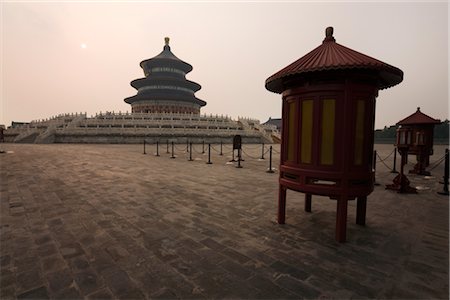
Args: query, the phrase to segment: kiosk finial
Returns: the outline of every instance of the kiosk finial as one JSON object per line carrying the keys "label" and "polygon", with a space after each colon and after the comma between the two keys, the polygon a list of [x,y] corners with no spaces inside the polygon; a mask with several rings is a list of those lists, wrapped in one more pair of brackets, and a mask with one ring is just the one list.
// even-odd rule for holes
{"label": "kiosk finial", "polygon": [[334,36],[333,38],[333,34],[334,30],[332,26],[326,28],[325,33],[326,36],[323,42],[330,42],[328,41],[334,42],[335,40]]}

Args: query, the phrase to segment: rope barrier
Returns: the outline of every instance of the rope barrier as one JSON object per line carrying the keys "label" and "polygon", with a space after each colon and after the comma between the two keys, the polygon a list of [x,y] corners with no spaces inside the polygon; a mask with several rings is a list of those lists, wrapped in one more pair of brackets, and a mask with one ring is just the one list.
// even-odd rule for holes
{"label": "rope barrier", "polygon": [[[384,160],[382,159],[381,158],[378,153],[378,152],[376,153],[377,157],[381,160],[377,160],[380,162],[387,168],[388,168],[388,170],[392,171],[393,169],[387,165],[384,161],[386,158]],[[390,154],[391,155],[393,152]]]}
{"label": "rope barrier", "polygon": [[388,156],[383,159],[378,155],[378,151],[377,154],[378,158],[380,159],[379,162],[382,162],[389,158],[395,151],[397,149],[394,149]]}
{"label": "rope barrier", "polygon": [[429,171],[430,171],[434,169],[440,165],[441,163],[445,161],[445,153],[444,156],[443,156],[439,159],[437,161],[433,162],[434,166],[429,165],[431,166],[429,166]]}
{"label": "rope barrier", "polygon": [[249,157],[253,159],[260,159],[259,155],[258,157],[257,157],[250,155],[247,153],[242,149],[242,153],[243,153]]}
{"label": "rope barrier", "polygon": [[[222,154],[225,155],[231,153],[232,153],[233,150],[226,151],[226,152],[222,150]],[[220,153],[220,150],[218,150],[212,145],[211,144],[211,148],[218,153]]]}
{"label": "rope barrier", "polygon": [[381,173],[382,175],[381,177],[379,173],[378,172],[377,178],[381,180],[385,180],[383,179],[390,177],[388,176],[392,176],[392,173],[388,172],[389,173],[383,173],[385,172]]}
{"label": "rope barrier", "polygon": [[187,151],[186,147],[182,147],[181,149],[176,145],[175,144],[175,148],[177,151],[186,152]]}
{"label": "rope barrier", "polygon": [[[254,156],[241,149],[241,157],[243,156],[242,153],[249,157],[256,160],[261,160],[261,158],[268,153],[272,154],[272,152],[279,154],[281,152],[275,150],[271,145],[267,150],[265,146],[266,145],[262,144],[255,147],[250,148],[246,146],[247,150],[253,150],[257,149],[263,145],[262,152],[262,156]],[[174,148],[178,151],[186,152],[190,152],[190,160],[192,160],[192,151],[194,151],[198,154],[206,154],[203,149],[204,145],[202,143],[202,151],[198,151],[193,145],[192,143],[187,144],[186,147],[182,147],[181,149],[172,142],[171,147],[172,153],[171,158],[175,158],[174,153]],[[375,163],[379,162],[383,164],[390,171],[394,170],[384,162],[395,153],[396,149],[393,150],[393,151],[384,158],[382,158],[376,151],[376,159]],[[429,171],[433,170],[442,164],[446,158],[445,154],[428,166]],[[144,150],[142,154],[146,154],[146,145],[156,145],[157,149],[156,155],[159,156],[159,147],[163,145],[158,141],[151,143],[147,142],[144,138],[143,143]],[[231,148],[231,150],[223,151],[223,150],[230,145],[225,144],[221,144],[222,150],[222,154],[226,155],[234,152],[235,149]],[[208,162],[211,163],[210,151],[211,147],[215,152],[220,153],[220,151],[213,146],[208,144]],[[388,177],[391,174],[386,174],[380,178]],[[169,141],[166,142],[166,147],[169,148]],[[244,160],[241,158],[242,162]],[[269,170],[271,169],[269,166]]]}
{"label": "rope barrier", "polygon": [[198,152],[195,146],[193,146],[193,151],[194,151],[198,154],[199,154],[203,155],[204,153],[205,152],[199,151]]}
{"label": "rope barrier", "polygon": [[[429,169],[428,167],[429,171],[430,171],[434,169],[440,165],[444,160],[445,162],[445,155],[444,155],[432,164],[430,164]],[[379,156],[378,151],[377,154],[378,159],[377,162],[381,162],[385,167],[392,171],[393,169],[387,165],[384,161],[392,155],[395,151],[395,148],[388,156],[383,159]]]}
{"label": "rope barrier", "polygon": [[244,145],[242,145],[242,149],[243,149],[245,145],[246,148],[248,148],[248,150],[254,150],[260,148],[262,144],[260,144],[254,147],[249,147],[248,144]]}

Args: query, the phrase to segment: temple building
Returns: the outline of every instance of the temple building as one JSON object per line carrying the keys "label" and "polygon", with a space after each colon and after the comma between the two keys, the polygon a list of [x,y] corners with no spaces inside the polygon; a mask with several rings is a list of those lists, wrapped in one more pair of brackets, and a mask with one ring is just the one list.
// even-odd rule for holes
{"label": "temple building", "polygon": [[201,89],[200,85],[186,79],[186,74],[193,70],[192,66],[176,57],[171,51],[169,44],[169,38],[165,37],[165,45],[162,52],[153,58],[142,61],[140,65],[144,72],[145,78],[140,78],[132,81],[130,85],[137,90],[137,94],[124,100],[126,103],[131,104],[133,113],[187,113],[200,114],[200,108],[206,105],[206,102],[195,97],[194,93]]}
{"label": "temple building", "polygon": [[267,143],[280,142],[280,133],[275,125],[269,124],[260,124],[259,120],[241,117],[235,120],[223,115],[200,115],[200,109],[207,104],[195,96],[195,92],[201,89],[201,85],[186,79],[186,75],[193,69],[191,65],[177,58],[171,51],[169,44],[169,38],[165,38],[165,45],[162,52],[155,57],[142,61],[140,65],[144,72],[145,77],[133,80],[130,85],[137,90],[137,94],[123,100],[131,106],[131,112],[101,112],[88,117],[86,113],[79,113],[61,114],[49,118],[23,123],[14,122],[4,133],[4,142],[29,143],[141,143],[145,141],[151,143],[171,141],[175,143],[185,143],[189,141],[195,143],[205,142],[210,143],[232,143],[234,135],[241,135],[243,143]]}

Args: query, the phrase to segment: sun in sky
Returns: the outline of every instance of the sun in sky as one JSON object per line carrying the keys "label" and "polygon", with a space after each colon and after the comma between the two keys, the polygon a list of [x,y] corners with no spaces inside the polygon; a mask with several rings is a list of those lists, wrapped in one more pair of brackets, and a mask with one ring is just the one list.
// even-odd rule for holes
{"label": "sun in sky", "polygon": [[80,46],[82,50],[83,48],[83,50],[87,48],[87,44],[85,43],[81,43]]}

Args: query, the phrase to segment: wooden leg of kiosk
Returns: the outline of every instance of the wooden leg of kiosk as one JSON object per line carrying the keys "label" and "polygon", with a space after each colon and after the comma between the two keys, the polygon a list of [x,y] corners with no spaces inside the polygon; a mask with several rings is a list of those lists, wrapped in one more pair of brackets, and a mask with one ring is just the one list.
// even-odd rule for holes
{"label": "wooden leg of kiosk", "polygon": [[312,195],[310,194],[305,194],[305,212],[311,212],[311,203]]}
{"label": "wooden leg of kiosk", "polygon": [[356,224],[364,226],[365,225],[366,215],[366,211],[367,197],[363,196],[365,197],[358,197],[357,200],[356,222]]}
{"label": "wooden leg of kiosk", "polygon": [[341,197],[337,199],[337,206],[336,227],[336,241],[341,242],[345,242],[346,240],[346,233],[347,211],[347,205],[348,200],[347,196],[341,196]]}
{"label": "wooden leg of kiosk", "polygon": [[285,224],[285,219],[286,201],[286,188],[281,185],[279,187],[279,194],[278,213],[278,223],[281,224]]}

